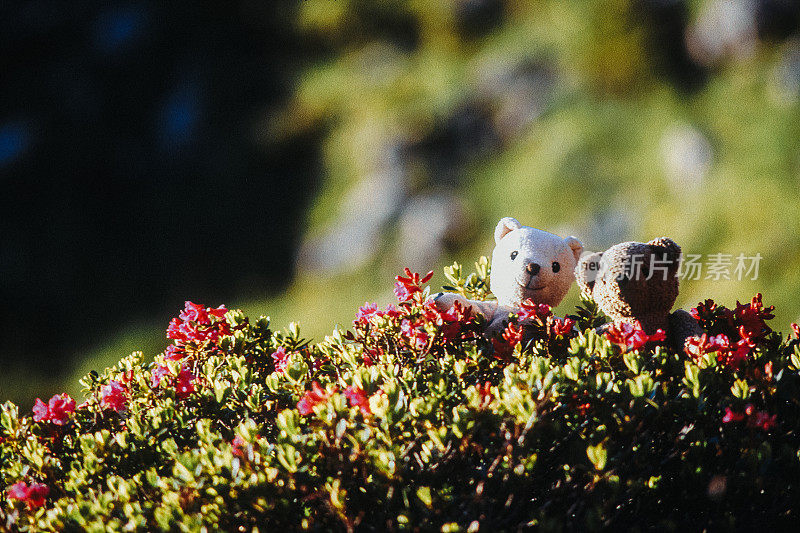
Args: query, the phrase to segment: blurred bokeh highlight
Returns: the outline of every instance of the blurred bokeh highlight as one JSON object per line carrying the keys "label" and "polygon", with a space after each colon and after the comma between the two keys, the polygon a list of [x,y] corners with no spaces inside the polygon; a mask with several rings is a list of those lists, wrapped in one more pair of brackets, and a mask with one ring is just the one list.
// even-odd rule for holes
{"label": "blurred bokeh highlight", "polygon": [[[298,320],[305,335],[320,338],[337,324],[348,325],[363,301],[391,302],[392,277],[406,266],[423,271],[435,269],[434,286],[444,284],[441,267],[456,260],[466,265],[491,252],[493,225],[504,215],[561,235],[576,234],[588,250],[601,250],[621,241],[671,236],[690,254],[762,254],[758,280],[685,280],[678,304],[687,308],[708,297],[730,304],[762,291],[765,303],[776,305],[778,330],[800,316],[800,4],[789,0],[441,0],[332,0],[209,2],[107,2],[34,0],[0,6],[0,238],[1,398],[27,402],[64,390],[76,393],[78,376],[140,349],[150,356],[165,348],[164,328],[186,299],[271,316],[275,328]],[[575,289],[556,312],[568,313],[578,297]]]}

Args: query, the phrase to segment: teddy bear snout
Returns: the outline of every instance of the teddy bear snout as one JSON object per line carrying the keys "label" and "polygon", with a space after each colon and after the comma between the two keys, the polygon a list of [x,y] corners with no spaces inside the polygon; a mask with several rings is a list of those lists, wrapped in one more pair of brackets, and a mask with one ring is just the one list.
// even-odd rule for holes
{"label": "teddy bear snout", "polygon": [[538,275],[541,269],[540,265],[536,263],[532,262],[526,265],[526,271],[532,276]]}

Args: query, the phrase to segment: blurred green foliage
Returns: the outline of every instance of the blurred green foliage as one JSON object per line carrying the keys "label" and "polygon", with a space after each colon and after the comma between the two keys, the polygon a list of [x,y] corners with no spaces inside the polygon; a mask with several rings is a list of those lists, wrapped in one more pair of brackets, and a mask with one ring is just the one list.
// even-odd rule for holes
{"label": "blurred green foliage", "polygon": [[[387,144],[412,145],[434,136],[467,106],[480,108],[498,139],[487,149],[466,135],[466,156],[455,162],[453,189],[467,207],[462,239],[445,251],[440,263],[489,252],[492,226],[503,216],[514,216],[527,225],[576,235],[593,251],[623,240],[647,240],[663,234],[676,239],[688,254],[762,254],[759,280],[685,281],[678,305],[693,306],[702,296],[733,300],[761,291],[776,303],[785,321],[800,316],[800,109],[797,91],[789,95],[780,78],[795,42],[759,43],[750,55],[722,58],[695,84],[683,84],[664,69],[665,57],[651,37],[662,21],[647,21],[648,3],[621,0],[585,1],[508,1],[498,23],[469,36],[458,19],[467,2],[377,2],[309,0],[303,2],[297,23],[309,34],[330,43],[332,54],[307,68],[284,115],[275,121],[275,136],[294,135],[297,128],[326,128],[324,182],[308,218],[308,235],[321,234],[343,213],[345,194],[376,167]],[[270,312],[279,323],[298,319],[317,336],[334,322],[348,323],[354,303],[388,299],[381,282],[402,267],[394,250],[399,246],[392,218],[381,231],[381,247],[357,270],[327,277],[307,272],[301,258],[296,282],[287,294],[267,303],[251,302],[245,307]],[[513,73],[532,64],[552,80],[542,91],[541,113],[518,129],[502,126],[504,107],[515,89]],[[694,158],[692,148],[681,153],[680,138],[687,131],[701,136],[711,152],[687,182],[670,176],[670,158]],[[409,149],[409,195],[447,187],[435,164]],[[365,14],[391,21],[412,20],[417,35],[413,46],[358,26]],[[697,1],[684,6],[689,28],[714,2]],[[672,131],[677,132],[678,146],[670,145]],[[536,85],[521,89],[535,92]]]}
{"label": "blurred green foliage", "polygon": [[[301,248],[295,280],[285,293],[268,299],[258,296],[236,304],[250,314],[268,314],[280,325],[296,319],[316,339],[336,324],[349,324],[354,308],[365,301],[390,301],[385,281],[402,269],[403,236],[398,226],[409,200],[442,191],[463,206],[438,256],[438,266],[490,252],[492,227],[502,216],[514,216],[527,225],[581,238],[587,250],[603,249],[619,241],[671,236],[689,253],[762,254],[758,280],[684,281],[677,305],[689,308],[705,296],[732,301],[760,291],[777,306],[780,321],[797,320],[800,309],[800,92],[785,80],[797,75],[795,40],[757,39],[747,53],[729,52],[704,63],[702,54],[692,50],[690,38],[720,3],[709,0],[664,3],[621,0],[441,1],[305,0],[299,3],[294,23],[322,52],[301,66],[294,93],[283,111],[270,117],[264,143],[287,142],[312,132],[322,132],[323,173],[319,191],[307,216],[306,240],[323,239],[349,212],[356,220],[373,209],[370,194],[352,197],[364,179],[388,166],[397,170],[404,197],[374,224],[370,253],[346,268],[310,268]],[[121,352],[101,349],[79,366],[78,374],[114,361]],[[575,289],[562,306],[575,305]],[[344,231],[356,241],[363,233]]]}

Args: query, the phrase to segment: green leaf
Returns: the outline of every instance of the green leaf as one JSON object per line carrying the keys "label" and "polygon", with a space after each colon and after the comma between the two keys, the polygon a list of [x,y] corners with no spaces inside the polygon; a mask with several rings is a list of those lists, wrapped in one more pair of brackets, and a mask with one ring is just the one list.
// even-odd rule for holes
{"label": "green leaf", "polygon": [[607,459],[607,451],[604,444],[602,442],[594,446],[588,446],[586,452],[589,459],[594,466],[598,471],[602,471],[605,468]]}

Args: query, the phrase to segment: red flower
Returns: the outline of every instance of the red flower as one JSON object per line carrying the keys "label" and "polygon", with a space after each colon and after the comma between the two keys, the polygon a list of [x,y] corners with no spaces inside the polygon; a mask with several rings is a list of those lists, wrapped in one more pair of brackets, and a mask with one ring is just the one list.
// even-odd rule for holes
{"label": "red flower", "polygon": [[502,339],[493,338],[492,343],[494,347],[495,357],[501,359],[507,359],[511,354],[515,346],[522,340],[523,332],[523,326],[509,323],[502,333]]}
{"label": "red flower", "polygon": [[768,431],[777,425],[777,415],[770,415],[766,412],[760,411],[756,411],[748,420],[748,426],[758,428],[764,431]]}
{"label": "red flower", "polygon": [[394,290],[399,302],[408,302],[414,295],[414,294],[422,292],[421,284],[428,282],[433,275],[433,271],[431,271],[422,278],[419,273],[412,273],[410,269],[406,268],[404,270],[406,277],[400,276],[396,276],[396,281]]}
{"label": "red flower", "polygon": [[183,342],[187,341],[186,335],[181,331],[181,327],[183,323],[177,318],[173,318],[170,322],[167,329],[167,338]]}
{"label": "red flower", "polygon": [[180,371],[175,381],[175,390],[177,398],[181,399],[186,397],[195,391],[194,381],[195,377],[187,367],[183,366]]}
{"label": "red flower", "polygon": [[306,392],[297,405],[297,407],[301,415],[306,416],[313,413],[314,407],[327,401],[330,395],[316,380],[312,384],[312,390]]}
{"label": "red flower", "polygon": [[724,306],[719,305],[709,298],[698,304],[697,307],[690,310],[690,314],[698,321],[701,327],[707,330],[712,329],[718,322],[731,323],[733,319],[733,311]]}
{"label": "red flower", "polygon": [[401,333],[405,336],[410,347],[420,351],[424,349],[428,343],[429,337],[428,333],[421,328],[420,325],[407,319],[404,319],[401,324]]}
{"label": "red flower", "polygon": [[569,318],[560,319],[555,317],[552,322],[552,331],[554,335],[561,336],[567,336],[571,334],[573,330],[575,323],[573,319]]}
{"label": "red flower", "polygon": [[126,404],[127,388],[120,382],[113,380],[108,385],[104,385],[101,389],[100,404],[103,409],[110,409],[118,412],[124,410]]}
{"label": "red flower", "polygon": [[729,407],[725,407],[725,413],[722,419],[723,424],[724,423],[738,422],[745,419],[745,414],[735,412]]}
{"label": "red flower", "polygon": [[289,361],[289,354],[287,354],[285,348],[281,345],[276,351],[271,354],[274,364],[276,371],[281,372],[285,372],[287,366]]}
{"label": "red flower", "polygon": [[46,406],[41,399],[37,398],[33,408],[34,418],[35,422],[47,421],[57,425],[65,425],[75,410],[76,403],[67,393],[58,395],[54,395],[49,401]]}
{"label": "red flower", "polygon": [[656,331],[653,335],[647,335],[637,320],[633,324],[622,322],[611,324],[605,332],[606,338],[611,342],[618,345],[622,351],[630,351],[639,349],[645,346],[650,342],[661,342],[665,340],[666,336],[664,331],[660,329]]}
{"label": "red flower", "polygon": [[521,325],[516,325],[509,323],[505,329],[502,335],[503,339],[512,347],[516,346],[522,339],[523,329]]}
{"label": "red flower", "polygon": [[[441,333],[444,338],[448,340],[456,340],[462,336],[462,329],[472,321],[472,307],[463,307],[461,303],[456,301],[448,310],[440,314],[437,324],[441,326]],[[435,310],[433,302],[425,306]]]}
{"label": "red flower", "polygon": [[797,323],[793,323],[792,322],[791,327],[795,336],[795,338],[800,339],[800,327]]}
{"label": "red flower", "polygon": [[177,376],[172,375],[168,367],[163,365],[159,365],[152,371],[151,380],[152,387],[157,387],[167,378],[167,384],[174,386],[177,399],[183,399],[192,393],[196,390],[194,383],[195,377],[186,365],[182,366]]}
{"label": "red flower", "polygon": [[548,317],[552,315],[551,307],[546,304],[537,304],[529,298],[524,301],[520,304],[520,309],[518,313],[518,319],[520,322],[527,321],[540,320],[543,324]]}
{"label": "red flower", "polygon": [[769,381],[773,379],[773,370],[774,366],[772,361],[769,361],[765,364],[764,369],[764,374],[767,379],[767,381]]}
{"label": "red flower", "polygon": [[485,407],[489,405],[493,399],[493,395],[491,391],[491,384],[488,380],[482,385],[477,385],[476,387],[481,399],[481,407]]}
{"label": "red flower", "polygon": [[224,305],[221,305],[216,308],[207,308],[206,310],[209,316],[212,316],[220,320],[224,319],[225,315],[227,314],[228,310]]}
{"label": "red flower", "polygon": [[350,386],[345,389],[344,393],[351,407],[358,406],[363,414],[367,415],[371,414],[368,398],[364,390],[354,386]]}
{"label": "red flower", "polygon": [[743,338],[757,338],[770,330],[764,321],[774,318],[773,310],[774,306],[764,308],[762,302],[762,295],[759,293],[754,296],[749,304],[742,304],[737,301],[737,306],[733,313],[735,324],[739,326],[739,331]]}
{"label": "red flower", "polygon": [[362,355],[362,361],[365,366],[374,366],[375,362],[379,357],[383,350],[368,348]]}
{"label": "red flower", "polygon": [[684,349],[685,353],[695,360],[699,360],[704,355],[715,352],[728,352],[730,348],[730,342],[727,336],[723,334],[712,336],[704,333],[701,335],[687,338],[685,342]]}
{"label": "red flower", "polygon": [[768,431],[777,425],[777,415],[770,415],[764,411],[757,411],[752,404],[746,404],[744,413],[738,413],[732,410],[728,407],[725,408],[725,414],[722,419],[722,423],[739,422],[746,419],[748,427],[760,429],[764,431]]}
{"label": "red flower", "polygon": [[396,318],[402,315],[402,311],[398,310],[396,306],[392,304],[388,304],[385,312],[379,312],[380,316],[385,316],[391,318]]}
{"label": "red flower", "polygon": [[730,339],[724,334],[719,334],[715,336],[710,336],[704,333],[700,336],[690,337],[685,341],[684,350],[686,354],[696,361],[708,353],[717,353],[717,361],[724,365],[739,368],[746,359],[752,349],[755,345],[752,339],[745,337],[733,344],[730,343]]}
{"label": "red flower", "polygon": [[720,351],[717,358],[719,362],[727,366],[730,366],[734,368],[739,368],[741,365],[747,358],[751,350],[751,346],[744,340],[740,340],[727,351]]}
{"label": "red flower", "polygon": [[201,324],[206,324],[210,323],[209,316],[204,306],[187,301],[185,301],[185,310],[178,315],[180,319],[186,322],[195,322]]}
{"label": "red flower", "polygon": [[6,492],[9,499],[13,499],[25,502],[31,509],[40,507],[44,504],[49,493],[49,486],[39,483],[33,483],[29,486],[24,481],[20,481],[15,484],[7,488]]}
{"label": "red flower", "polygon": [[[176,341],[179,346],[191,342],[198,344],[207,342],[216,343],[220,337],[231,333],[230,325],[225,318],[227,310],[223,305],[216,308],[206,308],[200,305],[187,301],[184,309],[178,317],[171,320],[167,330],[167,337]],[[171,351],[170,355],[178,355]]]}

